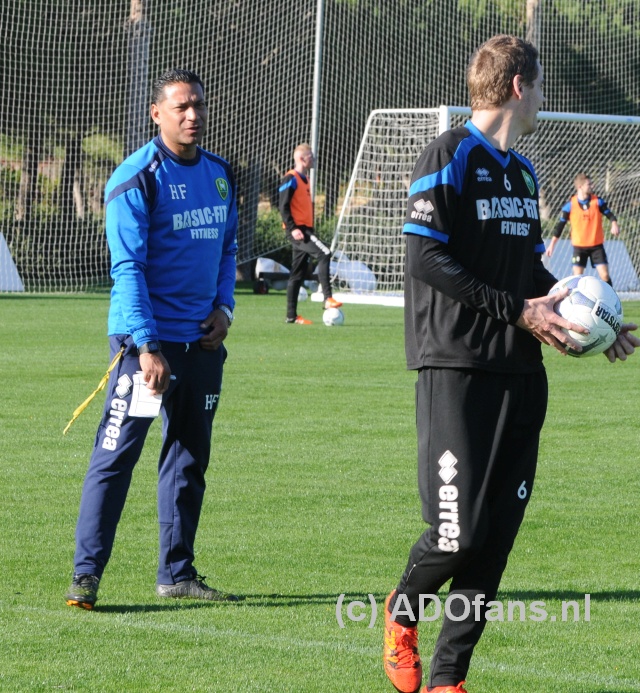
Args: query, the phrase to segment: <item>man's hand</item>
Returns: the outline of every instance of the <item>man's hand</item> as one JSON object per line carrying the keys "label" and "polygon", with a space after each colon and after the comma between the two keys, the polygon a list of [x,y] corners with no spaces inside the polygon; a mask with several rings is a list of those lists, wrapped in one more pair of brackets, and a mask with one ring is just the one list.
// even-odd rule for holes
{"label": "man's hand", "polygon": [[153,395],[160,395],[167,391],[170,384],[170,379],[171,371],[168,363],[160,351],[153,353],[144,353],[139,356],[141,370],[142,370],[147,387]]}
{"label": "man's hand", "polygon": [[617,237],[620,233],[619,226],[617,222],[618,221],[613,221],[612,223],[611,221],[610,231],[613,236]]}
{"label": "man's hand", "polygon": [[620,332],[614,344],[603,352],[610,362],[613,363],[618,359],[625,362],[627,355],[633,354],[636,347],[640,347],[640,338],[630,332],[639,328],[635,323],[628,323],[622,324]]}
{"label": "man's hand", "polygon": [[227,336],[230,324],[227,316],[222,310],[216,309],[210,313],[199,327],[205,332],[204,336],[200,338],[199,343],[204,350],[217,350]]}
{"label": "man's hand", "polygon": [[304,240],[304,234],[300,229],[296,228],[292,230],[291,235],[294,240],[299,241]]}
{"label": "man's hand", "polygon": [[554,305],[563,299],[570,293],[566,288],[552,295],[533,299],[525,299],[523,311],[516,323],[517,326],[530,332],[542,343],[550,345],[562,354],[566,356],[566,350],[569,346],[577,351],[581,351],[582,347],[565,332],[561,328],[569,329],[578,333],[589,333],[586,328],[571,322],[557,314],[554,310]]}

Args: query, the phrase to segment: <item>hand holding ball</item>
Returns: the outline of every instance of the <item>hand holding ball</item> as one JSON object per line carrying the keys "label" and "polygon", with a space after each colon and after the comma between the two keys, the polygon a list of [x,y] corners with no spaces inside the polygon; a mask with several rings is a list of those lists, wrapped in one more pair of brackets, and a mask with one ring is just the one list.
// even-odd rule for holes
{"label": "hand holding ball", "polygon": [[602,353],[614,343],[620,331],[623,317],[623,310],[619,297],[609,284],[595,276],[573,275],[557,282],[549,292],[550,296],[565,288],[569,288],[569,295],[555,305],[554,310],[564,318],[589,330],[589,334],[583,334],[565,330],[571,338],[582,346],[581,353],[567,347],[567,354],[576,357],[584,357]]}

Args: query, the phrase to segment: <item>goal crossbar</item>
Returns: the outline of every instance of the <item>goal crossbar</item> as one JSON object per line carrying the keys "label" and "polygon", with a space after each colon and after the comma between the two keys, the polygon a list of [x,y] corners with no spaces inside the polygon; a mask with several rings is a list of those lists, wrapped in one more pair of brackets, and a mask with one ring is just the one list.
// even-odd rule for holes
{"label": "goal crossbar", "polygon": [[[340,211],[331,247],[333,253],[331,271],[335,295],[343,302],[388,305],[403,305],[404,246],[402,232],[411,177],[415,163],[426,144],[446,130],[463,124],[472,115],[468,107],[442,106],[425,109],[376,109],[369,115]],[[594,181],[597,195],[605,198],[618,218],[622,234],[620,240],[607,241],[607,253],[614,258],[610,268],[616,290],[624,295],[640,291],[640,250],[638,213],[640,204],[640,155],[629,144],[640,136],[640,117],[552,112],[538,113],[539,129],[534,135],[519,140],[516,149],[534,162],[541,188],[541,215],[545,237],[550,235],[561,208],[573,193],[573,180],[577,172],[586,171]],[[554,254],[551,271],[558,276],[571,274],[569,243],[562,243]]]}

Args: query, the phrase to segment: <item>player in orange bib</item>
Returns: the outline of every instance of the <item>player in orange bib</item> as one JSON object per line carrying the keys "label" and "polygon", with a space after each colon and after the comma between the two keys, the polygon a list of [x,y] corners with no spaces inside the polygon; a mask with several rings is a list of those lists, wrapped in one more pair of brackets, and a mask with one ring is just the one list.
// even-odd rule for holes
{"label": "player in orange bib", "polygon": [[314,156],[310,146],[304,143],[297,146],[293,154],[294,160],[294,168],[286,173],[279,190],[279,207],[287,237],[292,244],[292,266],[287,288],[287,311],[286,322],[306,325],[312,322],[297,314],[297,305],[300,288],[308,272],[310,262],[312,258],[317,262],[317,272],[324,299],[324,308],[338,308],[343,304],[333,298],[330,280],[329,264],[332,251],[313,233],[314,216],[308,174],[314,163]]}
{"label": "player in orange bib", "polygon": [[567,222],[571,223],[571,240],[573,247],[572,263],[573,267],[573,274],[583,274],[589,259],[602,279],[612,285],[608,269],[608,261],[604,247],[604,235],[602,217],[606,216],[611,222],[610,232],[613,236],[618,237],[620,232],[616,218],[609,208],[607,202],[594,194],[591,180],[585,173],[579,173],[574,180],[576,194],[572,196],[569,202],[563,206],[559,220],[554,230],[552,239],[546,251],[546,255],[550,258]]}

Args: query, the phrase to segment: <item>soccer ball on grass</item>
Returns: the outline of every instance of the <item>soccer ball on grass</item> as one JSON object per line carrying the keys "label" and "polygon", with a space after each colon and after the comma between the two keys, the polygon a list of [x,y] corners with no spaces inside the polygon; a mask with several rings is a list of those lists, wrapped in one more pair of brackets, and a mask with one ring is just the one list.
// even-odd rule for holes
{"label": "soccer ball on grass", "polygon": [[563,330],[583,347],[581,353],[569,347],[566,352],[573,357],[583,357],[602,353],[612,345],[620,332],[623,316],[623,310],[619,297],[609,284],[594,276],[572,275],[557,282],[549,292],[551,296],[565,288],[569,288],[570,294],[554,306],[555,311],[564,318],[589,330],[589,334],[578,333],[571,330]]}
{"label": "soccer ball on grass", "polygon": [[340,326],[344,324],[344,315],[339,308],[329,308],[324,311],[323,316],[323,321],[326,326]]}

